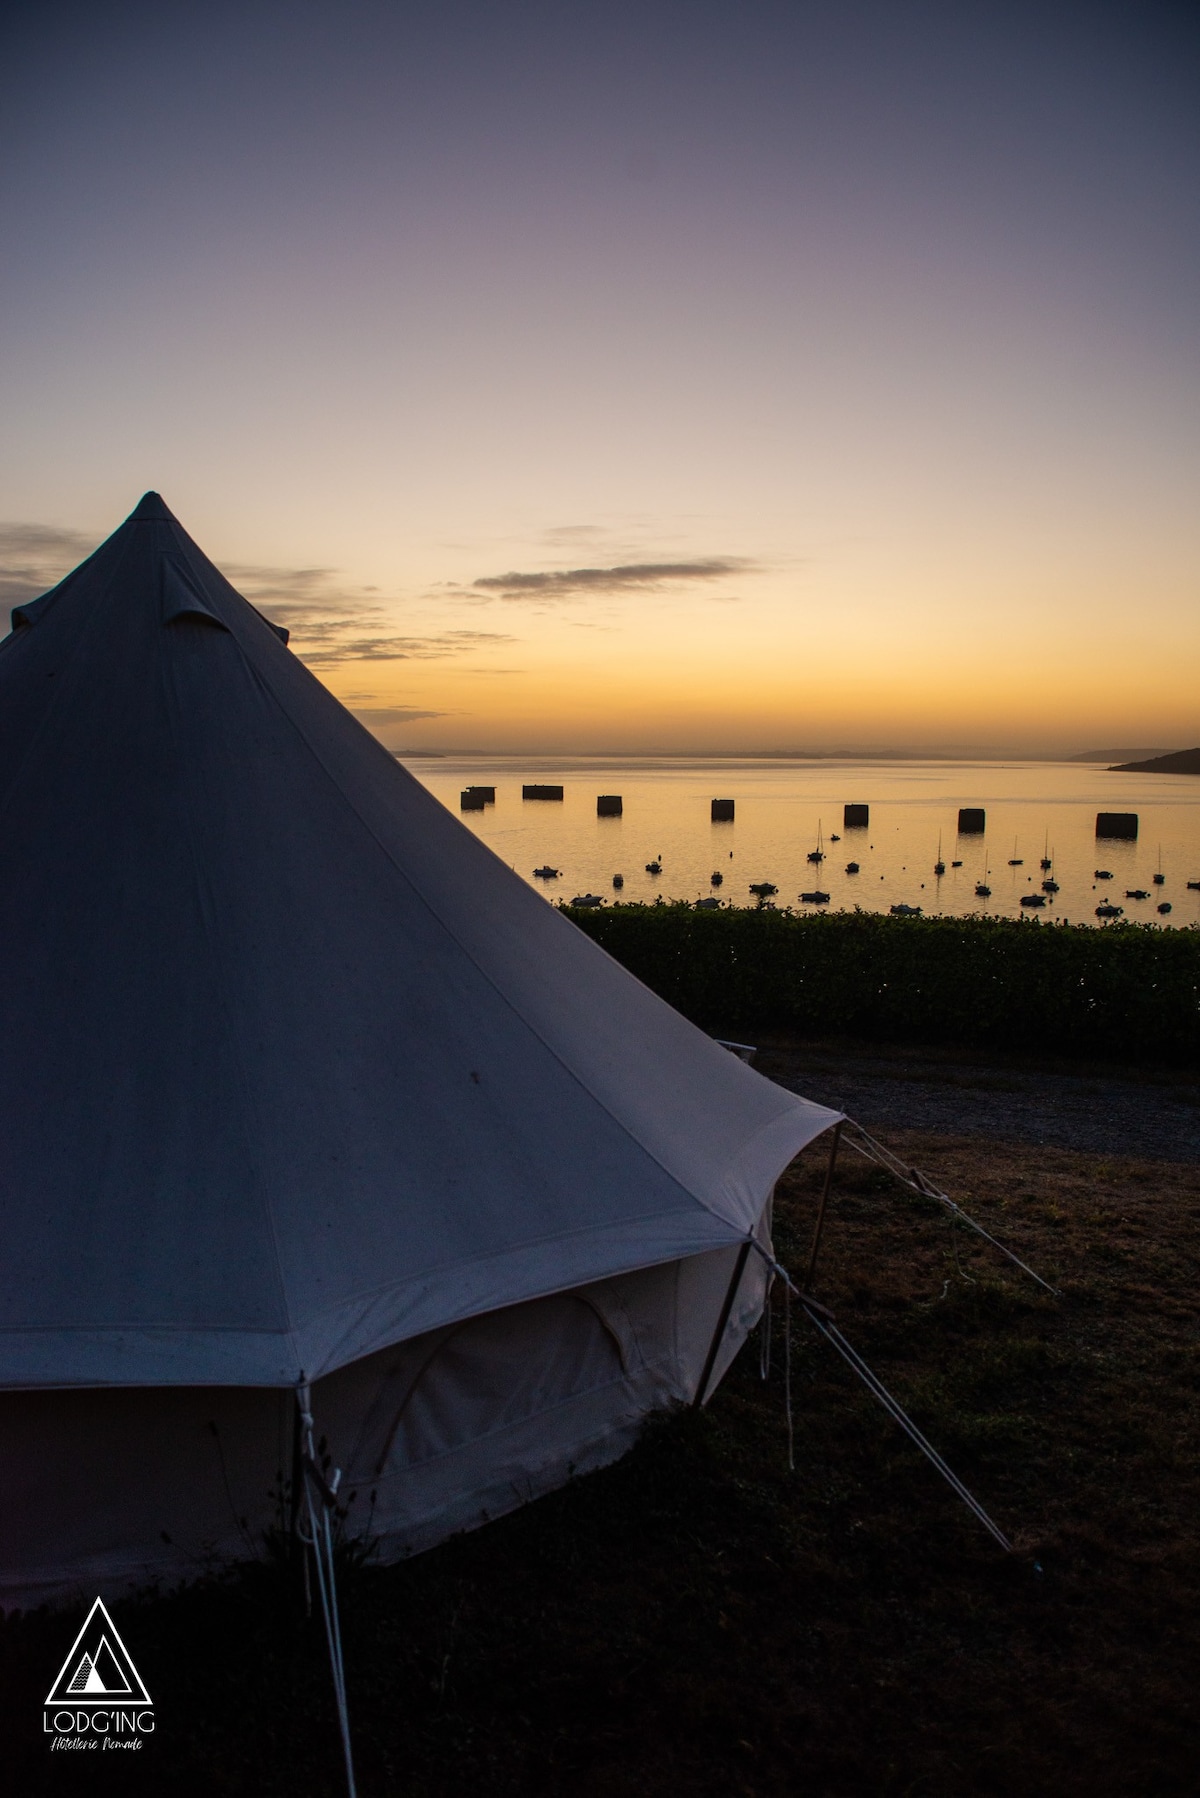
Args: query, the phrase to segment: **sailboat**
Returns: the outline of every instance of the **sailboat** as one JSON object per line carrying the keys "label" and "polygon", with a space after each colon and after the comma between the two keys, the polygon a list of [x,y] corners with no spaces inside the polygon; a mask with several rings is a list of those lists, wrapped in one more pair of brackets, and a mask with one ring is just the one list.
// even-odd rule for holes
{"label": "sailboat", "polygon": [[1162,870],[1161,863],[1161,843],[1158,850],[1158,866],[1157,870],[1152,877],[1152,881],[1155,886],[1162,886],[1165,882],[1165,875]]}
{"label": "sailboat", "polygon": [[1052,867],[1052,861],[1048,849],[1048,830],[1047,830],[1043,856],[1040,864],[1042,871],[1048,873]]}
{"label": "sailboat", "polygon": [[817,846],[815,850],[808,852],[806,860],[811,863],[819,863],[825,859],[825,855],[822,844],[822,830],[821,823],[819,820]]}
{"label": "sailboat", "polygon": [[987,898],[991,896],[992,890],[986,879],[991,871],[987,864],[988,860],[986,837],[982,843],[984,867],[982,876],[975,883],[975,896],[981,898]]}
{"label": "sailboat", "polygon": [[1009,858],[1008,865],[1013,867],[1023,865],[1023,858],[1018,857],[1016,853],[1017,845],[1017,838],[1014,836],[1013,856]]}
{"label": "sailboat", "polygon": [[934,875],[940,878],[946,871],[944,862],[942,858],[942,836],[940,831],[939,834],[937,859],[934,865]]}

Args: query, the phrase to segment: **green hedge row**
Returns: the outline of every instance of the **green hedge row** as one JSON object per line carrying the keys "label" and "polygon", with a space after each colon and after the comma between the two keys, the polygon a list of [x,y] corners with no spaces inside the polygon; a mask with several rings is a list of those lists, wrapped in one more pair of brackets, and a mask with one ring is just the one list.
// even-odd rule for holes
{"label": "green hedge row", "polygon": [[778,1027],[804,1035],[986,1046],[1179,1065],[1200,1063],[1200,930],[1122,924],[1101,928],[976,918],[894,918],[861,912],[803,916],[767,909],[700,912],[685,904],[565,910],[577,925],[640,979],[701,1027],[726,1035]]}

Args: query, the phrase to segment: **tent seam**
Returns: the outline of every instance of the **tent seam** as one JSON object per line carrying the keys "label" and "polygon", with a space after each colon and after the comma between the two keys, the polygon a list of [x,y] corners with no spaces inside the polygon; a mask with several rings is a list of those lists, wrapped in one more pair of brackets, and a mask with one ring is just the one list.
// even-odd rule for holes
{"label": "tent seam", "polygon": [[[303,1327],[310,1328],[351,1304],[374,1299],[395,1291],[408,1284],[439,1279],[447,1273],[484,1268],[518,1252],[511,1247],[461,1261],[441,1263],[405,1277],[402,1281],[392,1281],[355,1292],[333,1305],[313,1311]],[[518,1246],[522,1252],[601,1235],[663,1218],[663,1212],[646,1212],[633,1217],[623,1218],[601,1225],[594,1225],[524,1238]],[[747,1231],[710,1212],[713,1221],[731,1233],[729,1243],[710,1244],[691,1252],[701,1254],[729,1246],[744,1239]],[[572,1290],[578,1281],[568,1286],[548,1289],[536,1296],[551,1296],[555,1292]],[[619,1273],[596,1278],[620,1278]],[[635,1265],[658,1265],[653,1262],[639,1262]],[[665,1260],[682,1258],[668,1255]]]}

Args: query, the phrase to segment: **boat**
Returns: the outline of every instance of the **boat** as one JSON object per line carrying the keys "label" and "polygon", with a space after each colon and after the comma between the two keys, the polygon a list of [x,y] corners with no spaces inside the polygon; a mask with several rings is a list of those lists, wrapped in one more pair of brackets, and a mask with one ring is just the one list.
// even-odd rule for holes
{"label": "boat", "polygon": [[954,868],[960,868],[964,863],[960,860],[952,860],[951,867]]}
{"label": "boat", "polygon": [[1161,843],[1158,850],[1158,864],[1156,872],[1152,875],[1152,884],[1160,887],[1165,884],[1165,875],[1162,870],[1162,866]]}
{"label": "boat", "polygon": [[777,886],[772,883],[766,881],[750,885],[748,890],[760,900],[764,900],[777,894],[778,890]]}
{"label": "boat", "polygon": [[1014,851],[1013,856],[1009,859],[1008,864],[1011,868],[1024,865],[1023,858],[1017,856],[1016,852],[1017,846],[1017,838],[1014,838]]}
{"label": "boat", "polygon": [[1113,878],[1113,874],[1111,870],[1096,869],[1094,872],[1094,879],[1099,880],[1109,880]]}
{"label": "boat", "polygon": [[978,882],[975,887],[975,895],[979,897],[990,897],[992,889],[983,882]]}
{"label": "boat", "polygon": [[934,874],[939,878],[944,875],[946,870],[944,861],[942,858],[942,839],[940,831],[939,834],[937,859],[934,865]]}
{"label": "boat", "polygon": [[614,889],[622,889],[624,884],[624,879],[622,875],[617,874],[613,876],[612,883]]}
{"label": "boat", "polygon": [[659,875],[662,871],[662,863],[657,859],[645,864],[645,871],[653,875]]}
{"label": "boat", "polygon": [[821,905],[829,903],[831,895],[827,892],[813,889],[813,891],[801,892],[799,896],[802,902]]}
{"label": "boat", "polygon": [[1059,883],[1052,878],[1047,878],[1041,882],[1043,892],[1054,894],[1060,890]]}
{"label": "boat", "polygon": [[723,874],[719,871],[714,871],[710,877],[710,884],[716,888],[723,884]]}
{"label": "boat", "polygon": [[812,851],[808,852],[806,859],[810,863],[818,864],[825,859],[825,853],[822,844],[822,829],[819,821],[817,847]]}
{"label": "boat", "polygon": [[721,904],[720,900],[714,896],[708,896],[700,899],[696,901],[695,909],[709,911],[719,909]]}
{"label": "boat", "polygon": [[860,864],[855,861],[851,861],[846,865],[845,872],[848,874],[857,874],[860,870]]}
{"label": "boat", "polygon": [[1170,902],[1163,902],[1157,905],[1157,912],[1163,915],[1169,914],[1172,910],[1172,906]]}
{"label": "boat", "polygon": [[1046,905],[1046,898],[1042,892],[1025,894],[1020,897],[1019,903],[1022,907],[1031,908],[1038,908]]}
{"label": "boat", "polygon": [[1128,899],[1143,900],[1151,896],[1148,890],[1142,889],[1127,889],[1124,896]]}
{"label": "boat", "polygon": [[1200,880],[1194,881],[1187,881],[1186,885],[1188,890],[1195,890],[1200,891]]}
{"label": "boat", "polygon": [[1102,918],[1115,918],[1123,915],[1123,907],[1106,902],[1096,907],[1095,916]]}
{"label": "boat", "polygon": [[1052,868],[1053,862],[1048,849],[1048,833],[1047,831],[1044,846],[1043,856],[1041,859],[1040,866],[1043,872],[1047,872]]}
{"label": "boat", "polygon": [[559,877],[561,871],[547,864],[533,870],[534,877],[546,880],[554,879]]}
{"label": "boat", "polygon": [[890,915],[900,917],[915,917],[921,915],[921,907],[898,902],[890,907]]}
{"label": "boat", "polygon": [[831,833],[829,841],[831,842],[837,842],[841,840],[840,833]]}
{"label": "boat", "polygon": [[578,908],[596,908],[603,905],[604,899],[598,895],[589,893],[572,898],[571,906]]}

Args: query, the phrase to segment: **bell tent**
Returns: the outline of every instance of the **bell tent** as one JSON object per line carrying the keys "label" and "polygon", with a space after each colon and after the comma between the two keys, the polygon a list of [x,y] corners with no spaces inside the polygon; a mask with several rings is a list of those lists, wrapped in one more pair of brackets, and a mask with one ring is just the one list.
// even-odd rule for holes
{"label": "bell tent", "polygon": [[312,1414],[350,1488],[375,1493],[370,1523],[385,1557],[432,1545],[620,1455],[650,1410],[707,1397],[761,1309],[766,1269],[772,1187],[784,1165],[838,1117],[762,1079],[660,1001],[523,883],[443,807],[336,701],[197,548],[156,494],[148,494],[117,532],[50,593],[17,609],[0,653],[0,929],[8,954],[0,996],[0,1268],[0,1602],[8,1606],[186,1573],[246,1551],[247,1537],[272,1522],[272,1490],[291,1465],[296,1390],[310,1385]]}

